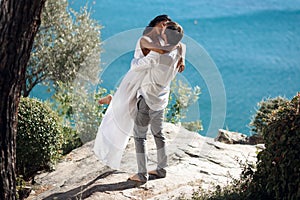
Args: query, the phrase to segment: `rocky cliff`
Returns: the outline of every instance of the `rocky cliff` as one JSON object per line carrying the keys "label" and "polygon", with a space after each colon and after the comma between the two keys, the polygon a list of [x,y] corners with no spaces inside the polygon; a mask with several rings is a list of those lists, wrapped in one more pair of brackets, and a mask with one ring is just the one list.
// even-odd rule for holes
{"label": "rocky cliff", "polygon": [[[174,199],[184,196],[189,198],[193,192],[200,187],[204,189],[209,189],[216,185],[226,185],[231,179],[230,177],[239,177],[241,170],[240,162],[256,162],[256,153],[260,145],[225,144],[216,141],[212,138],[202,136],[197,133],[191,132],[181,127],[166,123],[164,126],[164,131],[167,137],[168,151],[169,160],[167,169],[167,177],[162,179],[150,180],[145,184],[139,186],[132,182],[127,180],[129,176],[134,174],[137,168],[135,156],[133,139],[131,139],[127,147],[122,162],[121,170],[113,170],[101,164],[94,155],[92,151],[93,141],[86,144],[79,148],[74,150],[63,159],[56,167],[55,171],[48,173],[42,173],[35,177],[36,182],[28,199],[85,199],[92,200],[103,199],[107,200],[112,199]],[[153,138],[149,132],[148,137],[149,170],[154,169],[156,165],[156,151]]]}

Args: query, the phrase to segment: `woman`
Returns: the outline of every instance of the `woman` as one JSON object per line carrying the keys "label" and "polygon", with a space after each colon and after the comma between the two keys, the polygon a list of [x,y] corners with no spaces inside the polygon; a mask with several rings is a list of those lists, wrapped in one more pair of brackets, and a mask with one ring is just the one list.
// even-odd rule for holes
{"label": "woman", "polygon": [[[94,151],[98,158],[104,163],[112,168],[118,169],[120,166],[122,155],[133,129],[134,121],[133,121],[136,114],[137,93],[148,70],[139,70],[140,63],[135,63],[123,79],[119,87],[111,101],[109,106],[99,128],[95,142]],[[176,48],[173,46],[168,46],[163,48],[153,40],[153,41],[146,36],[144,36],[138,41],[135,53],[135,61],[141,62],[145,65],[151,65],[151,60],[156,59],[150,50],[145,57],[144,53],[149,49],[160,52],[168,52],[166,50]],[[152,30],[146,29],[145,35],[150,35],[158,38],[160,34],[155,35],[155,33],[163,28],[157,27],[164,24],[160,20]],[[145,39],[144,44],[142,39]],[[157,41],[160,41],[159,37]],[[147,57],[147,59],[142,59]]]}

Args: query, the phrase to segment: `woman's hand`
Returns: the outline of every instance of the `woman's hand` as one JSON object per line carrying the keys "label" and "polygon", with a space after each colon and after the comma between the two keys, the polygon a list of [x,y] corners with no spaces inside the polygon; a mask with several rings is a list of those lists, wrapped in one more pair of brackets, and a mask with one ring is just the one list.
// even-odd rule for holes
{"label": "woman's hand", "polygon": [[185,64],[182,55],[183,57],[182,53],[183,55],[183,48],[180,42],[177,46],[179,53],[181,56],[177,64],[178,71],[179,73],[183,72],[185,68]]}
{"label": "woman's hand", "polygon": [[183,64],[183,59],[181,56],[177,64],[178,72],[180,73],[184,71],[185,67],[184,62]]}

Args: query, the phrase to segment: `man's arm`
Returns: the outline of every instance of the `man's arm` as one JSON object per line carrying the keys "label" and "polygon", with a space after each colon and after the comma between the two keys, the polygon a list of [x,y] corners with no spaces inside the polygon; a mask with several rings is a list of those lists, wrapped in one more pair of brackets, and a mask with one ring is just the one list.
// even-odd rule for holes
{"label": "man's arm", "polygon": [[140,58],[133,58],[131,62],[131,69],[135,70],[136,71],[145,70],[150,68],[154,65],[158,63],[159,55],[159,53],[152,51],[150,51],[147,55],[147,56]]}

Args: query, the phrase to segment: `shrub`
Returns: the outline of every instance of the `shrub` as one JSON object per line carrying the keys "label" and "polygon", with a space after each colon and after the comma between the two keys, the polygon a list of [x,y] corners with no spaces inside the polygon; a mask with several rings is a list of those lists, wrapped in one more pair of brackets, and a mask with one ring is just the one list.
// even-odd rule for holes
{"label": "shrub", "polygon": [[264,193],[276,199],[300,199],[300,161],[299,157],[300,153],[300,94],[299,94],[290,101],[283,103],[273,110],[265,115],[265,125],[262,131],[265,143],[265,149],[258,154],[258,161],[257,170],[254,176],[252,186],[252,193]]}
{"label": "shrub", "polygon": [[83,144],[77,132],[77,131],[70,127],[66,126],[65,125],[62,129],[63,140],[61,150],[62,155],[68,154],[70,152],[74,149],[78,148],[79,147]]}
{"label": "shrub", "polygon": [[100,87],[96,90],[90,85],[86,83],[80,85],[76,85],[76,83],[82,83],[82,81],[79,81],[72,85],[65,84],[61,82],[57,82],[57,88],[56,93],[52,96],[52,100],[51,105],[53,109],[58,111],[59,115],[63,120],[63,125],[69,127],[73,128],[68,130],[74,133],[65,132],[67,137],[73,136],[74,142],[77,143],[75,140],[81,139],[82,143],[85,143],[94,139],[103,116],[106,109],[106,106],[98,104],[98,99],[106,95],[106,89]]}
{"label": "shrub", "polygon": [[269,114],[271,113],[279,107],[285,105],[289,100],[285,98],[281,97],[275,97],[277,98],[267,99],[262,101],[258,103],[258,109],[253,117],[252,122],[251,120],[250,126],[252,126],[252,131],[259,135],[262,135],[263,130],[267,125],[267,121],[269,118]]}
{"label": "shrub", "polygon": [[53,163],[57,160],[60,154],[59,151],[61,147],[62,141],[61,127],[59,118],[56,112],[52,111],[47,104],[39,101],[35,99],[27,98],[21,98],[19,106],[18,118],[17,137],[17,146],[16,150],[17,160],[17,169],[18,175],[22,175],[26,180],[33,175],[38,171],[44,169],[49,169]]}
{"label": "shrub", "polygon": [[184,127],[189,130],[198,132],[203,130],[202,122],[200,120],[192,121],[188,121],[182,122],[187,116],[186,117],[188,109],[188,108],[198,100],[201,93],[201,89],[197,86],[193,88],[190,87],[185,83],[180,80],[176,79],[172,81],[170,94],[169,99],[169,103],[166,109],[166,122],[170,122],[175,124],[181,122]]}

